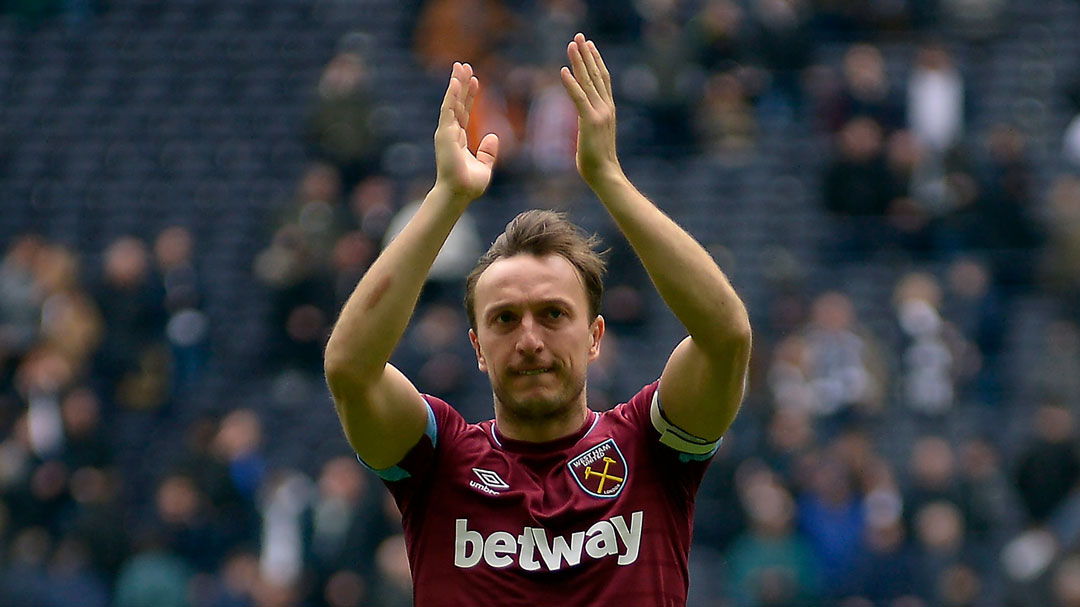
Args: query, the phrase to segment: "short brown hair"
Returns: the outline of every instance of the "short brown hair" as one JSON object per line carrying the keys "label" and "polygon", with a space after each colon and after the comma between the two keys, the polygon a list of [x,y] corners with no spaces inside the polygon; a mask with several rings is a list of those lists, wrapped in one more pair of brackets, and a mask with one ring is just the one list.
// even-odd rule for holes
{"label": "short brown hair", "polygon": [[580,228],[568,220],[565,213],[548,210],[531,210],[519,214],[508,223],[504,231],[495,241],[466,278],[465,306],[471,327],[475,330],[477,326],[475,311],[475,287],[482,273],[497,260],[520,254],[530,254],[535,256],[560,255],[572,264],[581,278],[585,287],[591,319],[599,315],[603,289],[603,276],[606,269],[604,258],[606,251],[600,253],[595,249],[601,242],[595,234],[586,236]]}

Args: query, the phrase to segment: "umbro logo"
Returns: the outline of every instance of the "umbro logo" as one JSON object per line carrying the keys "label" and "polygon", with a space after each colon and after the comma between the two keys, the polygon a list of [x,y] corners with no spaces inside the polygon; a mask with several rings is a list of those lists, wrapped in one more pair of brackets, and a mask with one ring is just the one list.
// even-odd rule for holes
{"label": "umbro logo", "polygon": [[501,490],[509,489],[509,485],[496,472],[479,468],[472,468],[474,473],[480,481],[470,480],[469,485],[475,489],[490,495],[498,495]]}

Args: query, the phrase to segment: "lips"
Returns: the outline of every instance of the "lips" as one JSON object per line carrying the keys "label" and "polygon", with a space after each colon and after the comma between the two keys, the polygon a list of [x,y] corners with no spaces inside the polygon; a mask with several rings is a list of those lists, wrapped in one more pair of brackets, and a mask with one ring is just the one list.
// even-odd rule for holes
{"label": "lips", "polygon": [[553,371],[553,368],[549,367],[545,367],[543,368],[519,369],[513,370],[513,375],[526,376],[534,376]]}

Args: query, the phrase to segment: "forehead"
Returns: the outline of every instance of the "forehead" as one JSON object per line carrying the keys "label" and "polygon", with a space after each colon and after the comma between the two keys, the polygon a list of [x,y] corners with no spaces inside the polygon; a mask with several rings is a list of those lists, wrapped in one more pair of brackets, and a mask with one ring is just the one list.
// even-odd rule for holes
{"label": "forehead", "polygon": [[559,255],[536,256],[529,254],[520,254],[497,260],[485,269],[477,281],[475,289],[475,303],[477,311],[481,313],[490,306],[556,299],[562,299],[581,306],[587,306],[587,297],[584,283],[578,272],[568,260]]}

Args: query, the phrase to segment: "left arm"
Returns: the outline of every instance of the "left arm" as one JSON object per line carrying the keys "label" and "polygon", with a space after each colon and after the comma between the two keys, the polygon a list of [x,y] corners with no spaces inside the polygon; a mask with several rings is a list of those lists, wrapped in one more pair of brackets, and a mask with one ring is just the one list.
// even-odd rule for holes
{"label": "left arm", "polygon": [[746,308],[717,264],[697,241],[639,192],[626,177],[617,158],[615,143],[616,120],[610,75],[595,45],[579,33],[567,48],[573,70],[562,68],[562,81],[579,113],[577,167],[583,178],[600,199],[641,260],[662,298],[689,333],[668,359],[660,380],[660,398],[666,417],[677,427],[702,439],[716,440],[732,423],[741,403],[751,346],[751,331]]}

